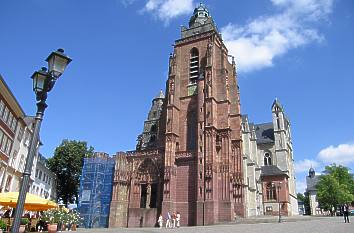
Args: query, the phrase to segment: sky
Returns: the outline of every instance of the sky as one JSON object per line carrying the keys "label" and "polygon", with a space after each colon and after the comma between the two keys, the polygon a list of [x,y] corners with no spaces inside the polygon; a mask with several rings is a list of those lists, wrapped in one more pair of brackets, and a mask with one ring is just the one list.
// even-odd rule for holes
{"label": "sky", "polygon": [[[173,49],[174,41],[180,38],[180,25],[187,25],[192,12],[199,2],[192,0],[75,0],[14,0],[10,1],[2,0],[0,4],[0,72],[28,116],[36,112],[35,99],[30,78],[33,72],[46,64],[44,60],[54,50],[61,47],[73,60],[48,96],[48,104],[41,130],[42,147],[40,152],[50,158],[56,147],[65,139],[86,141],[98,151],[114,154],[118,151],[135,150],[137,135],[141,133],[153,98],[164,89],[168,71],[168,58]],[[328,164],[337,163],[354,169],[354,14],[354,0],[206,0],[202,2],[207,6],[222,35],[230,54],[235,55],[240,89],[242,114],[248,114],[250,120],[256,123],[271,122],[271,105],[276,97],[280,100],[291,122],[298,191],[303,192],[305,188],[305,178],[311,165],[319,174]]]}

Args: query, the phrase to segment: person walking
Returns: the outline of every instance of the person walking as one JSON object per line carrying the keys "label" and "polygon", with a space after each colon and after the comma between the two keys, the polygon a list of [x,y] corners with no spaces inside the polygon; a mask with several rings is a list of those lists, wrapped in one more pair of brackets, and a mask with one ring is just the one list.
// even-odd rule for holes
{"label": "person walking", "polygon": [[176,214],[177,213],[173,212],[172,217],[172,228],[175,228],[176,226]]}
{"label": "person walking", "polygon": [[161,213],[158,219],[159,228],[161,229],[163,225],[163,218]]}
{"label": "person walking", "polygon": [[171,216],[170,212],[168,212],[166,218],[166,228],[171,228]]}
{"label": "person walking", "polygon": [[176,220],[177,228],[181,227],[180,226],[180,221],[181,217],[180,212],[177,212],[176,216]]}
{"label": "person walking", "polygon": [[343,214],[345,223],[350,223],[349,220],[349,208],[348,204],[344,204],[343,209]]}

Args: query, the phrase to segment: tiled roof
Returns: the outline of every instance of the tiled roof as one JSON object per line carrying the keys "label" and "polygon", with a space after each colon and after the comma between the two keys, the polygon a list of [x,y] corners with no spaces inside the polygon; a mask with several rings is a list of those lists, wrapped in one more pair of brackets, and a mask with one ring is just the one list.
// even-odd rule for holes
{"label": "tiled roof", "polygon": [[271,176],[280,175],[284,175],[288,176],[288,175],[277,167],[278,166],[272,165],[268,165],[270,166],[262,166],[261,169],[261,176]]}
{"label": "tiled roof", "polygon": [[273,125],[270,121],[270,123],[256,124],[255,127],[257,140],[257,144],[272,143],[274,143],[274,130]]}
{"label": "tiled roof", "polygon": [[306,190],[309,191],[315,191],[317,190],[316,186],[319,181],[319,180],[321,176],[322,175],[318,175],[313,177],[312,178],[308,176],[306,178],[306,182],[307,186]]}

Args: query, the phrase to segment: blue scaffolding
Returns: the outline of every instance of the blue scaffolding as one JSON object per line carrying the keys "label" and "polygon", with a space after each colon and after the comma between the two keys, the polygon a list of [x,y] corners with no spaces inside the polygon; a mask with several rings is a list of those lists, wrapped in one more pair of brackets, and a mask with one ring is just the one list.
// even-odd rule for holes
{"label": "blue scaffolding", "polygon": [[115,165],[114,159],[107,157],[101,158],[95,157],[97,158],[85,158],[80,181],[80,186],[78,210],[80,214],[83,219],[83,226],[86,228],[97,228],[108,227],[110,205],[112,193],[114,169]]}

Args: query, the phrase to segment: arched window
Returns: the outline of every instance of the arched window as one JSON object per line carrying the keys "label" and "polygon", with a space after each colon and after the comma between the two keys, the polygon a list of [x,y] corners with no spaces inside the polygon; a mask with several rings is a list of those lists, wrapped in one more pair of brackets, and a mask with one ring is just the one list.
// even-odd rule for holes
{"label": "arched window", "polygon": [[190,74],[189,83],[192,84],[196,83],[199,76],[199,53],[197,48],[193,48],[190,53]]}
{"label": "arched window", "polygon": [[264,155],[264,165],[267,166],[272,165],[272,160],[271,156],[269,152],[266,152]]}
{"label": "arched window", "polygon": [[153,134],[150,138],[150,142],[152,143],[156,141],[156,136],[154,135]]}
{"label": "arched window", "polygon": [[151,127],[151,132],[157,132],[157,128],[156,124],[153,124]]}
{"label": "arched window", "polygon": [[267,200],[276,200],[276,187],[274,183],[268,183],[266,187],[266,190]]}

